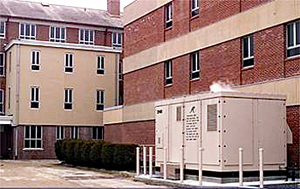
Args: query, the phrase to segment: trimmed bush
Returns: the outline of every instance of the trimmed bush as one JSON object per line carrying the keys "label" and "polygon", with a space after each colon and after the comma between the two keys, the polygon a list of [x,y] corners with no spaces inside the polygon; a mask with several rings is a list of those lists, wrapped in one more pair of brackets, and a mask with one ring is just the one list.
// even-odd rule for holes
{"label": "trimmed bush", "polygon": [[55,144],[55,151],[58,159],[67,163],[75,165],[79,165],[99,168],[103,168],[113,170],[135,170],[136,150],[137,145],[129,144],[114,144],[103,141],[87,140],[72,140],[68,139],[66,140],[58,140]]}

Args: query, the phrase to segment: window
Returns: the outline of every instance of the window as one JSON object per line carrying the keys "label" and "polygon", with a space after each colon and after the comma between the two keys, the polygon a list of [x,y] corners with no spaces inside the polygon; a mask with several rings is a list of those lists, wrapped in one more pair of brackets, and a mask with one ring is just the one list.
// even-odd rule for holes
{"label": "window", "polygon": [[37,87],[31,87],[31,108],[39,108],[39,88]]}
{"label": "window", "polygon": [[70,138],[73,139],[79,139],[79,127],[73,126],[71,128],[70,134]]}
{"label": "window", "polygon": [[72,100],[73,102],[72,97],[72,89],[65,89],[64,105],[64,109],[72,109]]}
{"label": "window", "polygon": [[172,5],[171,3],[167,5],[166,4],[165,11],[166,24],[166,28],[170,28],[172,25]]}
{"label": "window", "polygon": [[104,108],[104,91],[102,90],[97,90],[96,105],[96,110],[103,110]]}
{"label": "window", "polygon": [[24,147],[27,148],[42,148],[42,127],[40,126],[25,126],[25,142]]}
{"label": "window", "polygon": [[181,106],[177,106],[176,109],[176,121],[181,121],[182,117],[181,119],[182,113]]}
{"label": "window", "polygon": [[300,21],[298,21],[287,25],[287,57],[291,57],[293,56],[300,55]]}
{"label": "window", "polygon": [[32,24],[27,24],[21,23],[19,27],[20,27],[19,36],[22,39],[35,39],[36,37],[36,26]]}
{"label": "window", "polygon": [[172,84],[172,62],[171,60],[166,62],[165,63],[165,84],[167,85]]}
{"label": "window", "polygon": [[0,113],[4,113],[4,90],[2,89],[0,89]]}
{"label": "window", "polygon": [[61,140],[65,138],[65,127],[61,126],[57,126],[56,129],[56,138],[57,140]]}
{"label": "window", "polygon": [[39,70],[40,68],[40,52],[38,51],[32,51],[31,54],[31,70]]}
{"label": "window", "polygon": [[5,22],[4,21],[0,21],[0,38],[5,38]]}
{"label": "window", "polygon": [[55,27],[50,27],[50,41],[55,42],[66,42],[66,30],[65,28]]}
{"label": "window", "polygon": [[191,15],[192,17],[199,14],[199,9],[198,0],[191,0]]}
{"label": "window", "polygon": [[207,108],[207,131],[217,131],[217,104],[211,104],[213,105],[208,105]]}
{"label": "window", "polygon": [[65,55],[65,72],[72,73],[73,71],[73,66],[74,64],[73,65],[74,60],[73,55],[74,54],[68,53],[66,54]]}
{"label": "window", "polygon": [[93,45],[94,43],[94,32],[93,30],[83,29],[78,30],[80,31],[79,37],[80,35],[80,41],[79,39],[80,44],[84,44]]}
{"label": "window", "polygon": [[92,139],[97,140],[104,140],[104,128],[103,126],[101,127],[92,127]]}
{"label": "window", "polygon": [[115,47],[121,47],[122,45],[122,33],[119,33],[116,32],[112,33],[112,46]]}
{"label": "window", "polygon": [[4,57],[4,53],[0,53],[0,76],[4,76],[4,69],[5,71],[4,64],[5,58]]}
{"label": "window", "polygon": [[254,56],[253,39],[253,35],[243,38],[243,67],[247,67],[255,65],[254,64]]}
{"label": "window", "polygon": [[199,64],[199,52],[195,52],[197,53],[192,53],[191,56],[191,79],[196,79],[200,77]]}
{"label": "window", "polygon": [[103,56],[98,56],[97,59],[97,74],[104,74],[104,69],[105,61],[105,57]]}

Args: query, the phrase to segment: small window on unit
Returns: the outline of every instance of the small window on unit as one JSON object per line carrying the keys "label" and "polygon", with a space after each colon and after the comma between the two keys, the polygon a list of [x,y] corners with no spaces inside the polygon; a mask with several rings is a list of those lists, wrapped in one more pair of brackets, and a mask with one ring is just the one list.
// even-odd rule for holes
{"label": "small window on unit", "polygon": [[165,11],[165,22],[166,26],[164,27],[168,28],[172,27],[172,5],[170,2],[167,6],[166,4]]}
{"label": "small window on unit", "polygon": [[181,121],[181,119],[182,111],[180,110],[182,110],[181,107],[182,106],[178,106],[176,109],[176,121]]}
{"label": "small window on unit", "polygon": [[173,83],[172,76],[172,61],[170,60],[168,61],[166,61],[165,64],[165,85],[171,85]]}
{"label": "small window on unit", "polygon": [[207,108],[207,131],[217,131],[217,104],[211,104],[213,105],[208,105]]}
{"label": "small window on unit", "polygon": [[243,61],[242,66],[245,67],[254,66],[254,48],[253,35],[245,37],[243,39]]}
{"label": "small window on unit", "polygon": [[199,14],[199,9],[198,0],[191,0],[191,16],[193,17]]}

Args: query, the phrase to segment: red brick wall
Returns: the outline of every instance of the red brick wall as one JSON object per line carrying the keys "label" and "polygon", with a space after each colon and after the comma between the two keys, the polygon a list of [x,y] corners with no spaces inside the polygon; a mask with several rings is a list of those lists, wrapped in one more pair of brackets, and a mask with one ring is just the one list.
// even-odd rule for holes
{"label": "red brick wall", "polygon": [[254,34],[254,69],[242,70],[242,84],[246,84],[258,82],[275,79],[284,78],[284,69],[285,47],[285,39],[284,26],[280,25],[272,28],[270,28]]}
{"label": "red brick wall", "polygon": [[272,0],[249,0],[251,1],[247,0],[241,0],[241,10],[244,11],[248,10],[256,6],[262,5],[263,4],[267,2],[274,1]]}
{"label": "red brick wall", "polygon": [[67,31],[67,35],[66,37],[67,43],[77,43],[78,45],[79,41],[79,29],[75,28],[69,28],[69,27],[65,30]]}
{"label": "red brick wall", "polygon": [[38,40],[45,41],[49,41],[49,26],[45,25],[36,25],[36,36],[37,34],[36,39]]}
{"label": "red brick wall", "polygon": [[120,124],[105,125],[105,141],[108,141],[114,143],[124,143],[145,144],[155,144],[155,121],[153,120],[150,120],[146,121],[128,122]]}
{"label": "red brick wall", "polygon": [[6,36],[7,42],[12,41],[10,40],[18,39],[19,35],[19,23],[13,22],[8,22],[6,26],[7,27],[6,29],[7,33],[6,31]]}
{"label": "red brick wall", "polygon": [[164,95],[164,79],[163,81],[164,73],[164,65],[162,64],[158,64],[153,66],[126,74],[124,76],[124,99],[125,105],[127,105],[145,102],[152,101],[160,99],[162,99]]}
{"label": "red brick wall", "polygon": [[157,10],[142,17],[132,23],[124,27],[125,34],[124,39],[124,57],[126,57],[141,51],[159,44],[160,43],[164,41],[164,11],[163,7]]}
{"label": "red brick wall", "polygon": [[105,31],[95,31],[95,45],[99,45],[104,46],[105,44]]}
{"label": "red brick wall", "polygon": [[292,107],[287,107],[287,123],[292,131],[293,135],[293,144],[289,144],[288,147],[288,166],[300,168],[300,162],[299,155],[300,151],[299,146],[299,139],[300,117],[300,106],[290,106]]}
{"label": "red brick wall", "polygon": [[178,58],[172,60],[173,72],[173,84],[170,86],[165,86],[165,98],[169,98],[179,96],[185,95],[189,94],[189,89],[190,79],[189,81],[190,75],[189,77],[190,71],[190,57],[189,55],[185,55]]}
{"label": "red brick wall", "polygon": [[286,59],[285,64],[285,73],[286,77],[294,76],[296,75],[300,75],[300,57],[294,57],[296,58],[292,58]]}
{"label": "red brick wall", "polygon": [[[14,129],[17,129],[18,133],[18,147],[17,145],[18,153],[18,159],[33,159],[56,158],[54,145],[56,141],[56,126],[43,126],[42,129],[42,146],[43,150],[23,150],[24,146],[24,126],[19,126]],[[79,130],[79,138],[81,139],[90,140],[92,137],[92,131],[91,127],[80,127]],[[65,127],[65,138],[70,138],[70,127]]]}

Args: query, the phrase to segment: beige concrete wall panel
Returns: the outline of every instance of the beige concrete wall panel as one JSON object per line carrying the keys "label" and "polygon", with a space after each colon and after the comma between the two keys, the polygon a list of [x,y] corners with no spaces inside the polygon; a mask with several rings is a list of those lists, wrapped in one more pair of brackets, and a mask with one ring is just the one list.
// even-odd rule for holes
{"label": "beige concrete wall panel", "polygon": [[151,12],[167,3],[171,1],[172,0],[137,0],[135,1],[124,8],[124,14],[122,18],[124,25],[125,26],[131,22]]}
{"label": "beige concrete wall panel", "polygon": [[127,73],[136,70],[176,57],[209,47],[218,44],[250,34],[258,31],[284,23],[295,19],[300,18],[299,9],[300,11],[300,5],[299,1],[287,1],[277,0],[238,14],[230,17],[221,21],[187,34],[177,38],[173,39],[151,48],[130,56],[123,59],[124,64],[124,69],[123,73]]}
{"label": "beige concrete wall panel", "polygon": [[121,109],[110,110],[108,111],[104,111],[103,116],[103,121],[104,125],[120,123],[123,121],[123,108],[119,108]]}
{"label": "beige concrete wall panel", "polygon": [[290,78],[279,80],[266,82],[258,84],[246,86],[242,86],[235,88],[239,91],[248,92],[262,93],[283,94],[287,95],[286,106],[300,105],[300,91],[299,93],[300,87],[300,77],[292,77],[294,78]]}
{"label": "beige concrete wall panel", "polygon": [[155,119],[154,110],[154,102],[149,102],[147,103],[139,104],[127,106],[124,107],[124,122],[133,121],[137,121],[146,120]]}
{"label": "beige concrete wall panel", "polygon": [[[22,53],[20,78],[21,76],[20,95],[20,124],[27,124],[60,125],[74,125],[91,126],[102,125],[103,115],[102,111],[96,111],[96,89],[105,90],[105,104],[107,108],[115,104],[116,92],[115,81],[116,77],[115,68],[115,54],[91,51],[69,50],[57,48],[21,46]],[[30,108],[30,86],[38,86],[40,89],[40,108],[37,110]],[[74,53],[74,71],[71,75],[64,72],[64,59],[65,53]],[[73,110],[64,110],[64,88],[73,88]],[[40,71],[31,71],[31,50],[40,50]],[[105,75],[96,75],[96,57],[100,55],[105,55]]]}

